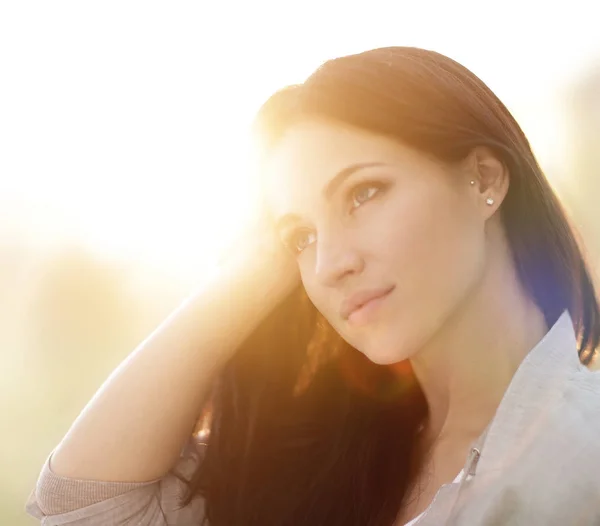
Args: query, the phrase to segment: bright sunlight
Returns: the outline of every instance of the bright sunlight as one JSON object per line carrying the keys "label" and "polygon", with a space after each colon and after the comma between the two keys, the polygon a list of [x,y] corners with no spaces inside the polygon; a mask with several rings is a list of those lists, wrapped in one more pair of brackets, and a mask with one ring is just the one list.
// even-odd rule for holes
{"label": "bright sunlight", "polygon": [[[2,138],[6,147],[0,184],[4,235],[39,245],[73,241],[107,257],[130,260],[163,269],[184,279],[196,279],[214,264],[222,247],[232,240],[252,208],[248,134],[248,126],[257,108],[277,87],[303,80],[315,66],[329,57],[379,46],[397,44],[425,46],[452,55],[482,76],[510,105],[525,127],[544,163],[561,162],[556,146],[561,139],[556,101],[566,70],[573,72],[594,49],[583,41],[562,42],[562,56],[550,58],[556,46],[550,32],[537,36],[545,52],[537,61],[538,72],[531,76],[532,47],[521,49],[525,37],[505,39],[502,30],[495,33],[474,26],[462,31],[444,15],[432,20],[424,7],[383,2],[377,24],[363,24],[364,12],[344,7],[347,24],[338,26],[333,2],[317,20],[308,11],[296,14],[294,27],[273,26],[259,16],[260,10],[288,21],[290,16],[265,3],[251,10],[231,5],[240,15],[222,25],[229,8],[191,4],[161,7],[138,3],[102,3],[38,3],[33,17],[23,3],[10,3],[0,38],[11,41],[15,52],[3,55],[3,70],[11,72],[16,82],[4,86],[4,121],[9,123]],[[497,13],[495,24],[524,24]],[[298,38],[311,23],[310,38]],[[563,16],[545,8],[548,17]],[[248,25],[240,22],[248,17],[254,22]],[[376,14],[377,2],[369,8]],[[542,82],[549,88],[539,92]],[[439,5],[440,14],[449,8]]]}
{"label": "bright sunlight", "polygon": [[600,222],[597,215],[600,113],[600,43],[596,11],[588,0],[557,3],[509,0],[494,8],[473,0],[402,2],[392,0],[275,2],[129,1],[23,0],[0,2],[0,357],[4,378],[0,385],[0,406],[6,431],[0,451],[0,523],[21,526],[32,523],[22,509],[44,459],[111,371],[199,284],[210,277],[224,249],[235,248],[235,239],[257,210],[249,127],[258,108],[272,92],[285,85],[303,81],[323,60],[384,45],[417,46],[445,53],[475,72],[503,100],[522,126],[545,172],[564,198],[581,227],[594,262],[600,269]]}

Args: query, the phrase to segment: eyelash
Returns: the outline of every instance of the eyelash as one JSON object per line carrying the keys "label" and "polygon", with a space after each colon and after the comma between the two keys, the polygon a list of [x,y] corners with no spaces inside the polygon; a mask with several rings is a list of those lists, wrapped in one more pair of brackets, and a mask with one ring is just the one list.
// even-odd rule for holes
{"label": "eyelash", "polygon": [[[359,208],[364,204],[370,201],[385,189],[385,185],[383,183],[375,181],[363,181],[350,187],[345,193],[344,198],[344,202],[348,202],[352,200],[358,190],[365,189],[375,188],[376,192],[371,196],[357,206],[353,207],[350,213]],[[297,238],[299,233],[307,232],[307,229],[300,228],[292,231],[290,234],[285,237],[284,244],[293,254],[298,255],[305,249],[298,249],[296,244]]]}

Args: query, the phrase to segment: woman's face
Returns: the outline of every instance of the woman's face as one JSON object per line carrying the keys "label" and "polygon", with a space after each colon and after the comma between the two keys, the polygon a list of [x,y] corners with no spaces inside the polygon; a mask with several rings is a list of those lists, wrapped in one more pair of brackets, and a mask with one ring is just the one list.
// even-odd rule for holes
{"label": "woman's face", "polygon": [[322,120],[307,120],[291,128],[277,144],[269,157],[266,173],[266,197],[279,225],[280,238],[295,255],[306,292],[315,306],[341,336],[375,363],[388,364],[410,358],[430,339],[473,288],[482,275],[484,264],[484,229],[470,182],[471,175],[459,165],[447,166],[393,140],[357,128]]}

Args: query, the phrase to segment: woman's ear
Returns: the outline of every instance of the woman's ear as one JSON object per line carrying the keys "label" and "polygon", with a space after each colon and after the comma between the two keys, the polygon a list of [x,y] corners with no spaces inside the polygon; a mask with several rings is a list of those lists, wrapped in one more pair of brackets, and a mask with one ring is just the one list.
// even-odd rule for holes
{"label": "woman's ear", "polygon": [[[483,146],[478,146],[472,150],[465,161],[465,175],[469,180],[469,183],[476,198],[484,205],[490,216],[497,210],[504,199],[508,191],[510,180],[508,169],[503,162],[491,148]],[[470,183],[473,180],[475,184]]]}

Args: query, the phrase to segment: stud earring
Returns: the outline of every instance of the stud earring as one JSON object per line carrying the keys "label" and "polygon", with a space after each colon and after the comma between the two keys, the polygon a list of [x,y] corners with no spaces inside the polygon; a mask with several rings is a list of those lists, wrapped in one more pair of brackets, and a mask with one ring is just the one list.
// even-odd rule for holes
{"label": "stud earring", "polygon": [[492,205],[494,204],[494,199],[490,197],[486,199],[486,203],[491,206]]}
{"label": "stud earring", "polygon": [[471,180],[470,183],[471,185],[475,185],[475,181],[473,180]]}

